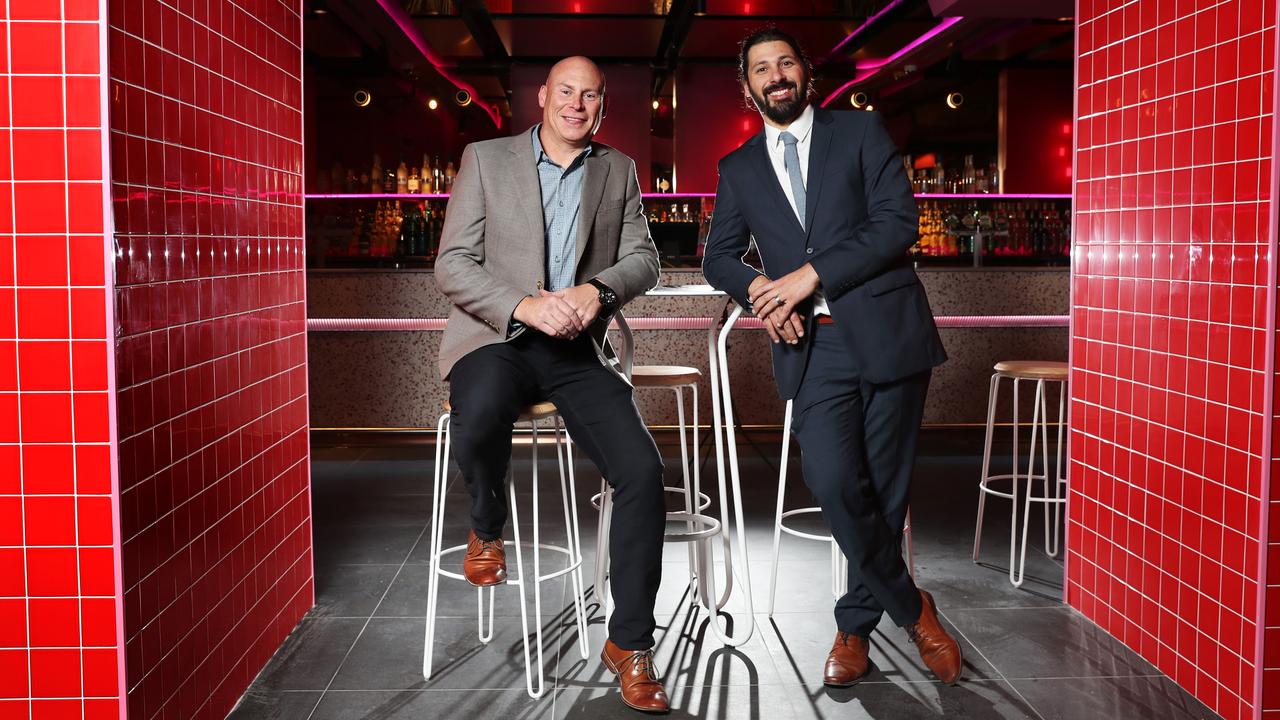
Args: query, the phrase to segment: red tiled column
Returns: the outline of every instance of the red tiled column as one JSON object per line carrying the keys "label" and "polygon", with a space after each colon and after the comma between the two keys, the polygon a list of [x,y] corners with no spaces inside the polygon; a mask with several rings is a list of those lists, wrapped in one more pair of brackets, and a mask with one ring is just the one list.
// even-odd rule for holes
{"label": "red tiled column", "polygon": [[1271,473],[1263,459],[1274,438],[1267,397],[1275,316],[1274,232],[1271,220],[1276,19],[1276,0],[1111,2],[1078,1],[1076,214],[1073,268],[1068,601],[1227,718],[1257,717],[1280,698],[1259,690],[1261,605],[1263,520]]}
{"label": "red tiled column", "polygon": [[121,718],[123,667],[120,614],[119,547],[114,502],[112,336],[103,154],[105,141],[102,11],[97,0],[32,1],[7,4],[0,30],[6,49],[0,53],[0,300],[0,717]]}
{"label": "red tiled column", "polygon": [[214,0],[198,3],[133,0],[112,5],[109,19],[111,187],[115,208],[117,367],[128,708],[130,717],[223,718],[313,601],[310,529],[301,182],[301,22],[299,2]]}

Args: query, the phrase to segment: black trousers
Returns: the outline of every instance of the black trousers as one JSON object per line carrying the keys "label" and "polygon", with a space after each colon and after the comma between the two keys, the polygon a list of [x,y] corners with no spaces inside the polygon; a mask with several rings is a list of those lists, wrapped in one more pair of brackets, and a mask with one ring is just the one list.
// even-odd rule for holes
{"label": "black trousers", "polygon": [[811,338],[813,346],[804,377],[793,404],[793,431],[801,448],[804,479],[824,512],[833,536],[849,562],[848,588],[834,608],[838,629],[867,638],[886,612],[898,626],[915,624],[921,612],[921,599],[902,556],[901,547],[919,428],[931,371],[881,385],[865,382],[850,361],[845,342],[835,327],[815,325]]}
{"label": "black trousers", "polygon": [[459,359],[451,373],[451,431],[454,453],[470,492],[472,528],[481,539],[500,538],[508,516],[504,484],[511,456],[512,428],[522,407],[541,400],[554,401],[574,442],[592,459],[612,487],[613,517],[610,532],[611,583],[615,609],[609,624],[609,638],[622,649],[641,650],[654,646],[654,604],[660,581],[665,513],[662,459],[635,406],[632,388],[600,363],[588,336],[562,341],[528,329],[510,342],[482,347]]}

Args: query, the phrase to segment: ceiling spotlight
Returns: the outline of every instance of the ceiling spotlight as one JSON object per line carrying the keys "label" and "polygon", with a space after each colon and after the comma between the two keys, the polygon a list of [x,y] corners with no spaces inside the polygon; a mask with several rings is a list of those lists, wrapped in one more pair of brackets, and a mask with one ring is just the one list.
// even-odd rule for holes
{"label": "ceiling spotlight", "polygon": [[357,89],[353,94],[352,99],[355,105],[359,107],[366,107],[371,103],[372,97],[370,92],[364,89]]}
{"label": "ceiling spotlight", "polygon": [[472,102],[472,95],[466,89],[460,89],[455,93],[454,100],[459,107],[468,107]]}
{"label": "ceiling spotlight", "polygon": [[958,92],[951,92],[946,97],[946,105],[952,109],[957,109],[964,103],[964,96]]}
{"label": "ceiling spotlight", "polygon": [[652,106],[653,110],[658,110],[660,106],[659,100],[655,99],[652,102]]}
{"label": "ceiling spotlight", "polygon": [[317,7],[313,9],[313,14],[318,16],[322,16],[327,14],[328,12],[325,8],[321,7]]}
{"label": "ceiling spotlight", "polygon": [[866,93],[859,91],[851,94],[850,101],[854,108],[864,108],[868,103],[869,99]]}
{"label": "ceiling spotlight", "polygon": [[872,104],[867,104],[864,109],[864,110],[869,112],[874,110],[874,105]]}
{"label": "ceiling spotlight", "polygon": [[437,109],[439,105],[438,101],[434,98],[428,99],[427,106],[428,108],[433,111]]}

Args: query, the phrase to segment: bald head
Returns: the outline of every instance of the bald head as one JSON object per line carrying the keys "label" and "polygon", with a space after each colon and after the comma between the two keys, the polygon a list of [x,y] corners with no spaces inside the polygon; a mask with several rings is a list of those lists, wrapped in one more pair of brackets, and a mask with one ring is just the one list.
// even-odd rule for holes
{"label": "bald head", "polygon": [[595,86],[602,96],[605,91],[605,75],[596,63],[584,56],[573,56],[562,59],[552,66],[545,82],[546,86],[551,87],[559,80],[562,75],[578,78]]}
{"label": "bald head", "polygon": [[574,154],[589,144],[604,115],[605,78],[603,73],[595,63],[586,57],[572,56],[557,62],[550,70],[545,83],[539,90],[538,100],[544,114],[540,138],[545,148],[552,152],[553,159],[559,153]]}

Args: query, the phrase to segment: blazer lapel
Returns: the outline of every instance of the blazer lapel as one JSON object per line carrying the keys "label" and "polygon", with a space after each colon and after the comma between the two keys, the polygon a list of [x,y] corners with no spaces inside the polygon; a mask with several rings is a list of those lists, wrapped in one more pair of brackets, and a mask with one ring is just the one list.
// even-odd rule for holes
{"label": "blazer lapel", "polygon": [[829,112],[819,108],[815,108],[813,125],[811,129],[812,136],[810,142],[808,168],[806,184],[805,234],[807,238],[813,227],[822,188],[825,167],[832,134],[831,123],[832,119]]}
{"label": "blazer lapel", "polygon": [[597,145],[585,160],[583,169],[584,175],[580,202],[578,236],[575,249],[575,272],[584,254],[592,233],[598,208],[601,202],[611,164],[603,156],[604,152]]}
{"label": "blazer lapel", "polygon": [[765,133],[763,129],[756,137],[757,148],[750,154],[757,174],[761,179],[761,185],[765,196],[771,200],[775,206],[775,211],[785,217],[784,224],[799,234],[803,234],[804,230],[797,217],[780,184],[768,153],[767,142]]}
{"label": "blazer lapel", "polygon": [[533,244],[536,254],[539,278],[545,276],[546,258],[546,251],[543,231],[545,227],[542,208],[541,189],[537,167],[533,155],[531,134],[527,131],[511,137],[509,149],[513,156],[512,166],[509,170],[513,179],[521,208],[525,214],[528,227],[536,230],[528,235],[537,240]]}

